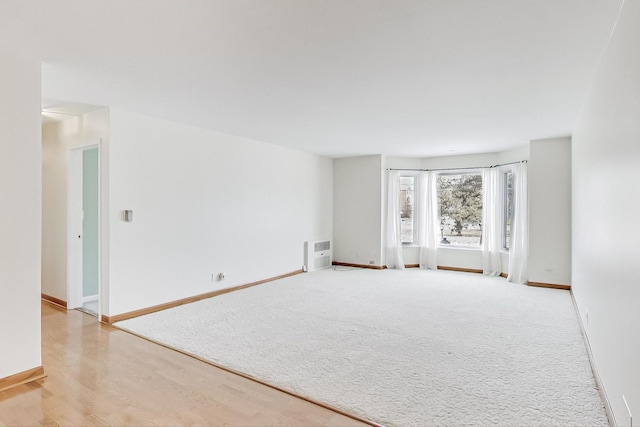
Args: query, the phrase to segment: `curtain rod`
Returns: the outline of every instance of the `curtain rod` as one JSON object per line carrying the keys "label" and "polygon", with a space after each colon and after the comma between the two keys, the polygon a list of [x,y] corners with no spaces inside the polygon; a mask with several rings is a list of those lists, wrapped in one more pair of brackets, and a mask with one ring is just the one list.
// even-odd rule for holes
{"label": "curtain rod", "polygon": [[401,168],[387,168],[387,171],[446,171],[463,170],[484,169],[500,167],[514,164],[523,163],[528,163],[527,159],[526,160],[518,161],[494,165],[490,166],[474,167],[469,167],[447,168],[423,169]]}

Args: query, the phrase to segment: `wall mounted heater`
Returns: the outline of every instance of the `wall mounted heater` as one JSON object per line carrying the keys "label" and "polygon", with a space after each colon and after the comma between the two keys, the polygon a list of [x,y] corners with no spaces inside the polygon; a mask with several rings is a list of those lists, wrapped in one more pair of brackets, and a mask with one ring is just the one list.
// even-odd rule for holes
{"label": "wall mounted heater", "polygon": [[316,270],[329,267],[332,265],[332,247],[331,240],[319,240],[317,241],[306,241],[304,247],[304,260],[306,271],[310,272]]}

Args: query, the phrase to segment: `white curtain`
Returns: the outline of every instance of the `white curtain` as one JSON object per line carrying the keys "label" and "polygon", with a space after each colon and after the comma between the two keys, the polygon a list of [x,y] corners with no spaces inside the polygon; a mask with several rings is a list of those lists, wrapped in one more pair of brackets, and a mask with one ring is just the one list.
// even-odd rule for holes
{"label": "white curtain", "polygon": [[437,270],[437,257],[436,257],[438,220],[437,203],[436,176],[436,172],[422,172],[419,176],[418,187],[419,195],[418,199],[419,203],[419,207],[417,211],[418,217],[417,229],[419,234],[418,239],[418,243],[420,247],[420,253],[419,264],[420,268],[427,269]]}
{"label": "white curtain", "polygon": [[502,235],[504,204],[504,200],[501,182],[500,183],[501,172],[497,167],[483,170],[483,205],[482,228],[482,251],[483,271],[484,275],[497,276],[501,274],[501,260],[500,251],[503,245],[502,239]]}
{"label": "white curtain", "polygon": [[529,234],[528,219],[528,188],[527,167],[527,163],[520,163],[513,166],[513,209],[511,229],[510,254],[510,258],[507,281],[523,284],[527,283],[528,279],[528,248],[529,244],[528,239]]}
{"label": "white curtain", "polygon": [[388,176],[388,200],[387,223],[386,250],[386,264],[387,268],[404,269],[404,264],[402,254],[400,207],[400,194],[399,171],[389,171]]}

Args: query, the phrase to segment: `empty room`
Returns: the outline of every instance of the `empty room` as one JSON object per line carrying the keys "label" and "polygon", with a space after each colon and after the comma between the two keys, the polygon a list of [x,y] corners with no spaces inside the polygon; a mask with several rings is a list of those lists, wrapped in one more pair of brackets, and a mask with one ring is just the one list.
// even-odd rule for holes
{"label": "empty room", "polygon": [[640,405],[640,289],[638,212],[640,208],[640,1],[440,0],[0,0],[0,426],[170,425],[439,426],[632,426]]}

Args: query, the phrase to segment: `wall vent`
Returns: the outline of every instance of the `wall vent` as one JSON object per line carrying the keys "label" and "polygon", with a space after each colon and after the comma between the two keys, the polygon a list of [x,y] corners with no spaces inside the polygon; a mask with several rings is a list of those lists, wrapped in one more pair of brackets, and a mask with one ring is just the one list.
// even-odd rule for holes
{"label": "wall vent", "polygon": [[320,269],[330,267],[332,264],[332,249],[331,240],[320,240],[316,241],[309,241],[305,242],[304,251],[304,260],[307,271],[309,272]]}

